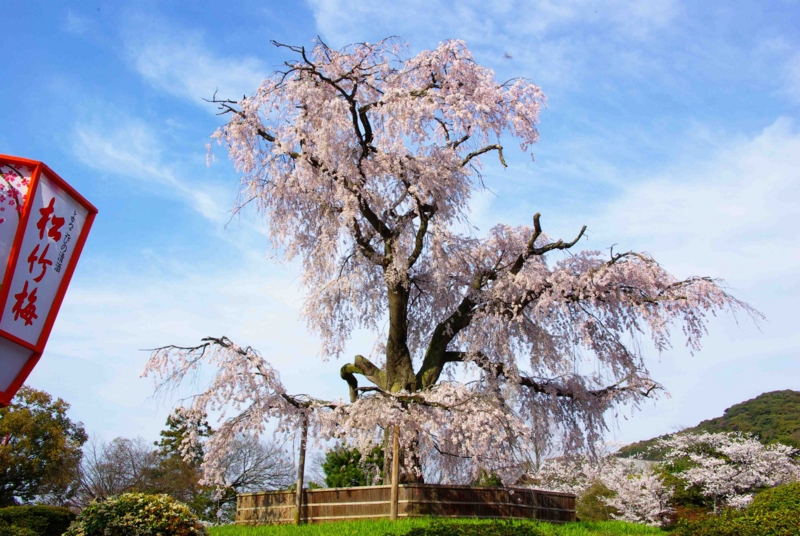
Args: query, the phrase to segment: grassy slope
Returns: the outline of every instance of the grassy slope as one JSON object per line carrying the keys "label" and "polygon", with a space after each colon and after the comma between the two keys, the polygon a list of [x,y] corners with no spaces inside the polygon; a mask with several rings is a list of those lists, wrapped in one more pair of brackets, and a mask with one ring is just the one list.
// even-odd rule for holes
{"label": "grassy slope", "polygon": [[[404,519],[393,523],[387,520],[343,522],[299,526],[283,525],[252,527],[239,527],[231,525],[220,527],[215,527],[210,530],[210,536],[367,536],[402,535],[413,528],[431,524],[431,519]],[[534,523],[535,527],[548,536],[615,536],[619,535],[632,536],[662,535],[667,534],[659,529],[641,525],[618,522],[606,522],[598,523],[581,522],[562,525],[555,525],[544,523]],[[459,523],[490,523],[490,520],[459,520]]]}
{"label": "grassy slope", "polygon": [[[726,432],[739,431],[756,435],[765,443],[780,442],[795,447],[800,446],[800,391],[784,390],[765,393],[753,399],[735,405],[725,410],[723,416],[701,422],[695,427],[686,429],[685,432]],[[646,452],[659,438],[637,442],[620,449],[619,456],[630,456]]]}

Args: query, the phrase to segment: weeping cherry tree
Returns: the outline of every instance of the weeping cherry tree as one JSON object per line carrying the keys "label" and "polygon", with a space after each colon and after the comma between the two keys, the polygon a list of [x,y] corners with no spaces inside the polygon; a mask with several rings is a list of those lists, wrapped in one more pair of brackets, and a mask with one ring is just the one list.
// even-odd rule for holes
{"label": "weeping cherry tree", "polygon": [[[220,483],[224,457],[237,433],[261,434],[270,420],[279,434],[292,434],[306,425],[313,438],[343,440],[367,454],[399,424],[404,481],[419,479],[432,464],[447,482],[487,469],[511,480],[532,445],[577,449],[593,444],[605,432],[609,410],[624,404],[635,406],[662,390],[646,369],[641,344],[647,338],[659,354],[670,348],[674,330],[696,352],[709,315],[725,310],[758,314],[707,277],[675,278],[646,253],[577,251],[585,226],[564,241],[545,234],[538,212],[529,226],[496,225],[480,236],[470,230],[469,209],[471,197],[481,188],[482,160],[495,157],[505,167],[506,141],[511,140],[528,154],[538,138],[537,123],[545,99],[539,87],[524,78],[498,83],[493,71],[476,63],[464,42],[452,40],[411,57],[395,38],[373,43],[354,44],[338,51],[319,42],[311,49],[274,43],[292,58],[249,96],[237,101],[213,99],[229,121],[213,135],[227,150],[242,178],[238,210],[248,203],[257,206],[266,221],[270,246],[287,260],[300,261],[304,294],[302,317],[321,342],[321,357],[345,359],[340,373],[345,400],[325,400],[287,393],[276,370],[255,350],[222,337],[208,338],[191,347],[167,346],[154,351],[143,374],[154,376],[158,388],[176,385],[202,365],[211,367],[213,379],[182,410],[188,417],[224,410],[224,420],[206,446],[205,479]],[[373,330],[380,341],[365,355],[342,355],[355,329]]]}

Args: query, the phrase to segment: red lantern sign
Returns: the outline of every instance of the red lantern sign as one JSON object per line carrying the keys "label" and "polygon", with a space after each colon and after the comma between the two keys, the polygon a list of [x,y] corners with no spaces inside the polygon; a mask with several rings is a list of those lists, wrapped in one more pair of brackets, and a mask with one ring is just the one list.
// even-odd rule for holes
{"label": "red lantern sign", "polygon": [[98,210],[42,162],[0,155],[0,268],[5,267],[0,284],[0,407],[8,405],[41,356],[93,221]]}

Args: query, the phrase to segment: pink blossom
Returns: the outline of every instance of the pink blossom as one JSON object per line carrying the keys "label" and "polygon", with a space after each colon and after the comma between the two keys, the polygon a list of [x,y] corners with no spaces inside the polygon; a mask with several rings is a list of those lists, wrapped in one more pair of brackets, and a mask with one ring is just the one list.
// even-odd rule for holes
{"label": "pink blossom", "polygon": [[[242,176],[239,209],[251,202],[264,214],[271,248],[286,260],[299,260],[305,292],[302,315],[310,330],[321,339],[321,358],[340,358],[355,329],[374,330],[376,365],[360,354],[342,368],[349,401],[323,401],[286,394],[276,371],[255,351],[221,337],[194,348],[167,347],[154,353],[146,369],[162,386],[177,383],[205,362],[217,371],[210,386],[192,398],[187,412],[223,411],[223,423],[208,445],[206,481],[216,482],[227,446],[238,432],[259,433],[273,419],[279,433],[293,434],[301,419],[307,419],[316,438],[342,438],[366,452],[383,440],[386,428],[399,423],[406,456],[406,471],[450,481],[462,480],[482,469],[497,470],[507,481],[517,477],[532,448],[542,452],[557,442],[571,452],[596,443],[605,431],[607,411],[621,404],[637,405],[662,390],[646,369],[642,344],[648,337],[658,353],[668,350],[677,331],[693,353],[699,349],[708,316],[726,310],[759,314],[724,291],[721,282],[700,276],[678,281],[647,254],[632,252],[607,255],[594,251],[564,253],[578,244],[585,228],[572,241],[552,240],[542,230],[538,213],[530,226],[497,225],[481,238],[456,232],[468,221],[469,202],[480,185],[482,160],[491,156],[505,165],[503,141],[510,136],[527,152],[538,139],[538,115],[545,101],[541,90],[526,78],[499,83],[491,70],[476,63],[465,42],[453,40],[409,58],[397,56],[404,47],[392,38],[375,44],[356,44],[337,51],[320,42],[312,49],[282,46],[294,57],[243,100],[218,102],[231,120],[212,136],[226,149]],[[454,367],[462,367],[475,381],[464,384],[455,381]]]}

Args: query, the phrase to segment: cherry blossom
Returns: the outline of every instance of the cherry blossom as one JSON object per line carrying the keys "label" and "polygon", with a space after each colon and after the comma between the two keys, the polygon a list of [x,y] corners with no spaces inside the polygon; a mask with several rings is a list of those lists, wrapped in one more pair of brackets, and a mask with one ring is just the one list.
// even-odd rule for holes
{"label": "cherry blossom", "polygon": [[666,516],[671,510],[669,503],[673,490],[663,484],[659,476],[649,464],[638,461],[621,459],[612,455],[593,457],[577,455],[547,460],[539,470],[526,476],[537,488],[555,491],[573,493],[580,497],[595,483],[599,482],[612,492],[612,496],[602,500],[618,512],[611,515],[615,519],[658,526],[663,524]]}
{"label": "cherry blossom", "polygon": [[662,391],[645,366],[642,349],[648,337],[659,354],[669,349],[675,333],[696,353],[710,314],[736,310],[759,314],[728,294],[719,281],[699,276],[679,281],[645,253],[572,251],[584,235],[585,227],[571,240],[555,240],[544,234],[539,213],[533,216],[531,226],[496,225],[482,237],[457,232],[467,224],[470,199],[481,186],[483,158],[495,157],[506,166],[504,139],[511,138],[527,153],[538,139],[538,115],[545,101],[540,88],[524,78],[499,83],[491,70],[476,63],[464,41],[451,40],[409,58],[404,44],[389,38],[376,44],[360,43],[336,51],[319,41],[312,49],[275,44],[293,57],[249,96],[237,101],[213,99],[230,120],[213,135],[227,150],[242,178],[238,211],[249,204],[263,213],[271,248],[285,260],[299,260],[305,292],[301,316],[320,341],[322,359],[340,358],[355,329],[367,328],[378,335],[377,349],[369,358],[359,354],[340,368],[349,399],[329,402],[287,394],[275,370],[253,349],[239,347],[225,338],[210,339],[193,348],[166,347],[155,352],[145,372],[162,386],[175,385],[204,362],[215,370],[212,384],[191,400],[188,411],[223,410],[223,424],[207,446],[206,476],[214,482],[226,447],[237,432],[260,433],[272,419],[279,433],[291,433],[305,421],[316,438],[343,438],[366,453],[399,423],[406,478],[420,478],[433,463],[444,480],[487,468],[512,479],[532,441],[544,449],[555,442],[572,451],[599,441],[606,428],[607,411],[621,404],[636,405]]}
{"label": "cherry blossom", "polygon": [[691,485],[699,485],[703,494],[714,500],[714,512],[721,504],[735,508],[743,508],[752,500],[753,494],[758,488],[769,487],[797,480],[800,476],[800,468],[795,460],[798,454],[797,450],[782,444],[763,445],[754,436],[733,432],[725,433],[678,434],[668,439],[661,440],[658,447],[667,451],[665,457],[668,462],[683,458],[690,461],[691,467],[677,474]]}
{"label": "cherry blossom", "polygon": [[[15,209],[18,217],[21,216],[26,194],[30,183],[31,170],[25,166],[5,164],[0,166],[0,204],[5,204]],[[0,210],[5,211],[5,207],[0,207]]]}

